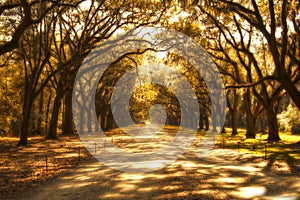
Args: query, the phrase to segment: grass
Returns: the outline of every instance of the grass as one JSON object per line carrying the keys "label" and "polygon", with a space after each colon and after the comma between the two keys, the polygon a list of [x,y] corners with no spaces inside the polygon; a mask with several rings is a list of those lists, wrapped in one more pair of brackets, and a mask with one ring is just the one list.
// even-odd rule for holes
{"label": "grass", "polygon": [[289,132],[280,132],[281,141],[277,142],[268,142],[267,140],[268,134],[257,134],[257,137],[254,139],[245,139],[245,130],[239,129],[237,136],[231,136],[231,130],[226,128],[226,133],[221,135],[218,140],[218,144],[223,148],[228,148],[236,150],[242,153],[247,153],[252,154],[258,156],[270,158],[274,158],[277,160],[283,160],[288,162],[292,162],[296,164],[300,164],[300,145],[295,143],[300,142],[300,135],[293,135]]}

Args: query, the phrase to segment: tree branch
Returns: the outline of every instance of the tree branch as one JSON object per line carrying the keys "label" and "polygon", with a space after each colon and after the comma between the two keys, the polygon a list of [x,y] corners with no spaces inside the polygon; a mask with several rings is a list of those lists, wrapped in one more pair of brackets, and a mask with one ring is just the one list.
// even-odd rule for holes
{"label": "tree branch", "polygon": [[254,83],[249,84],[245,84],[233,85],[225,86],[225,89],[229,89],[236,88],[234,89],[243,88],[248,88],[253,87],[260,84],[265,81],[268,80],[275,80],[279,81],[278,80],[276,77],[272,76],[267,76],[265,77],[264,77],[258,81]]}

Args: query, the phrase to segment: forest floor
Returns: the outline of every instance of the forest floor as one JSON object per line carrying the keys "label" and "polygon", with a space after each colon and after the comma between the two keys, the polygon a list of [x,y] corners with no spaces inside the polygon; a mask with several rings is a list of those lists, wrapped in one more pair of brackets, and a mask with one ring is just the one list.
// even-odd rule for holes
{"label": "forest floor", "polygon": [[[118,171],[106,166],[94,159],[82,145],[78,136],[62,137],[58,140],[52,141],[46,141],[41,137],[31,137],[27,147],[16,146],[17,138],[0,138],[0,151],[1,155],[0,166],[0,199],[54,199],[58,200],[69,199],[194,199],[286,199],[293,200],[300,199],[300,163],[287,162],[271,155],[266,160],[260,155],[251,154],[226,148],[219,144],[212,149],[207,157],[199,158],[199,141],[194,141],[190,148],[172,164],[156,171],[144,173],[127,173]],[[300,151],[300,145],[292,147]]]}

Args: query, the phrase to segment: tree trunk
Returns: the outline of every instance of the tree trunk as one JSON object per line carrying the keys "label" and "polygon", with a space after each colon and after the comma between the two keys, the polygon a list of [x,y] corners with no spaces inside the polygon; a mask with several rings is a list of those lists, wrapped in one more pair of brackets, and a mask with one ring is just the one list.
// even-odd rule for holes
{"label": "tree trunk", "polygon": [[44,91],[42,91],[40,95],[39,108],[39,114],[38,121],[37,130],[40,134],[41,133],[43,132],[42,127],[43,114],[44,100]]}
{"label": "tree trunk", "polygon": [[276,114],[273,109],[272,106],[269,106],[266,110],[267,114],[267,118],[268,128],[269,132],[268,141],[279,141],[280,139],[278,131],[278,126]]}
{"label": "tree trunk", "polygon": [[45,120],[46,120],[45,123],[45,130],[48,130],[48,125],[49,117],[50,107],[52,95],[51,90],[50,88],[49,93],[50,93],[49,96],[47,104]]}
{"label": "tree trunk", "polygon": [[232,132],[232,136],[238,135],[237,134],[237,113],[239,97],[236,91],[234,89],[234,100],[233,105],[231,110],[230,108],[231,113],[230,111],[231,115],[231,122]]}
{"label": "tree trunk", "polygon": [[[30,116],[31,109],[31,105],[27,104],[28,105],[23,108],[23,115],[22,113],[23,117],[21,127],[20,139],[18,145],[26,146],[27,144],[28,134],[29,130]],[[26,96],[25,98],[27,98]]]}
{"label": "tree trunk", "polygon": [[203,114],[204,110],[201,108],[201,104],[199,107],[200,107],[199,110],[200,110],[199,123],[199,130],[203,130],[204,128],[204,112]]}
{"label": "tree trunk", "polygon": [[211,131],[216,132],[217,132],[216,119],[216,118],[215,116],[213,120],[212,118],[213,122],[212,120],[213,130]]}
{"label": "tree trunk", "polygon": [[28,93],[29,89],[26,89],[27,88],[26,85],[24,91],[28,91],[23,93],[25,94],[22,108],[23,106],[22,117],[23,117],[21,127],[20,139],[18,145],[26,146],[28,141],[27,142],[28,138],[29,126],[30,121],[31,107],[32,109],[33,99],[30,97],[32,96],[30,92],[29,91]]}
{"label": "tree trunk", "polygon": [[265,124],[264,120],[262,116],[260,116],[259,120],[260,118],[261,131],[264,135],[265,133]]}
{"label": "tree trunk", "polygon": [[49,127],[48,133],[46,137],[46,139],[57,139],[57,126],[58,122],[59,112],[61,105],[61,99],[60,95],[57,95],[55,98],[52,111],[52,114]]}
{"label": "tree trunk", "polygon": [[[84,124],[86,120],[84,112],[80,112],[79,117],[80,121],[79,119],[79,130],[77,130],[79,134],[83,133],[84,129]],[[81,106],[80,110],[84,109],[81,107],[84,105],[79,105]]]}
{"label": "tree trunk", "polygon": [[226,133],[225,126],[223,126],[221,132],[221,133],[225,134]]}
{"label": "tree trunk", "polygon": [[94,131],[97,132],[99,132],[99,127],[100,129],[99,124],[98,118],[96,118],[94,124],[95,122],[95,127]]}
{"label": "tree trunk", "polygon": [[247,91],[243,94],[244,100],[245,112],[246,110],[247,127],[246,138],[255,138],[255,134],[256,134],[255,130],[256,118],[252,112],[251,109],[250,95],[250,91],[248,88]]}
{"label": "tree trunk", "polygon": [[208,131],[210,127],[208,126],[210,125],[209,122],[209,118],[206,114],[204,117],[205,123],[205,130]]}
{"label": "tree trunk", "polygon": [[246,138],[255,138],[256,130],[256,118],[252,115],[247,115],[247,125],[246,134]]}
{"label": "tree trunk", "polygon": [[65,93],[64,100],[64,107],[63,124],[63,130],[62,134],[65,135],[72,135],[73,133],[73,122],[72,105],[72,91],[70,90]]}
{"label": "tree trunk", "polygon": [[87,117],[86,115],[87,120],[86,125],[87,123],[87,128],[88,132],[92,132],[92,125],[91,114],[89,113],[90,111],[90,109],[86,109],[86,111]]}
{"label": "tree trunk", "polygon": [[237,134],[237,109],[233,109],[232,113],[231,114],[231,122],[232,132],[232,136],[238,135]]}
{"label": "tree trunk", "polygon": [[204,117],[202,112],[202,108],[200,111],[199,125],[199,130],[203,130],[204,128]]}
{"label": "tree trunk", "polygon": [[106,130],[110,130],[116,127],[114,125],[114,120],[112,114],[110,110],[107,110],[106,115]]}

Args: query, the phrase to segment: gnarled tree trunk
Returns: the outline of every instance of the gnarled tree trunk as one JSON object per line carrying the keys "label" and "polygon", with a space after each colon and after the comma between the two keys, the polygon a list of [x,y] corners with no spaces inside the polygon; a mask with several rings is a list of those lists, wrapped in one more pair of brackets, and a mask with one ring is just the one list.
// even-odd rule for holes
{"label": "gnarled tree trunk", "polygon": [[58,122],[59,112],[61,105],[61,103],[62,99],[60,94],[58,94],[55,98],[52,110],[52,113],[49,128],[48,133],[46,137],[46,139],[57,139],[57,126]]}
{"label": "gnarled tree trunk", "polygon": [[246,138],[255,138],[256,130],[256,117],[252,112],[251,107],[250,96],[250,92],[248,88],[247,90],[243,95],[245,111],[246,111],[246,119],[247,123],[246,134]]}
{"label": "gnarled tree trunk", "polygon": [[278,129],[278,125],[277,120],[276,113],[273,108],[274,107],[270,106],[266,109],[267,116],[267,120],[269,132],[268,139],[270,141],[279,141],[280,139]]}

